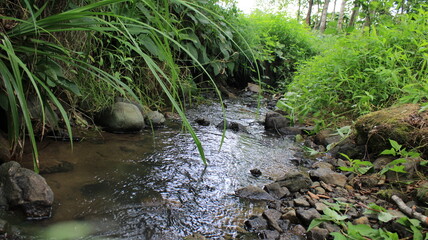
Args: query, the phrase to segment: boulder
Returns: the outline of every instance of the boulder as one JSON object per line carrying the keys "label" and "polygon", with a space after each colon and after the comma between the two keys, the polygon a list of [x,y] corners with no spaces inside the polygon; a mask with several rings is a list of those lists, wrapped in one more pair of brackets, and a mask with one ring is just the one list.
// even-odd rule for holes
{"label": "boulder", "polygon": [[100,114],[98,118],[98,122],[108,131],[115,132],[137,132],[143,129],[145,126],[144,118],[139,108],[135,105],[131,103],[121,102],[117,102],[109,109],[104,111]]}
{"label": "boulder", "polygon": [[[234,132],[241,132],[248,133],[248,132],[247,128],[243,125],[239,123],[236,122],[226,121],[226,129],[231,130]],[[224,124],[224,120],[215,126],[219,129],[222,130],[223,130],[225,126]]]}
{"label": "boulder", "polygon": [[281,187],[278,183],[274,182],[269,184],[264,187],[264,191],[265,189],[269,194],[278,199],[280,199],[286,196],[290,195],[290,191],[285,187]]}
{"label": "boulder", "polygon": [[358,118],[355,124],[356,134],[356,141],[358,145],[366,145],[370,153],[377,154],[386,149],[391,149],[389,139],[395,140],[409,149],[421,147],[417,149],[422,152],[425,156],[428,154],[428,111],[418,112],[422,107],[418,104],[405,104],[403,105],[390,107],[379,111],[373,112]]}
{"label": "boulder", "polygon": [[47,184],[43,177],[28,169],[21,167],[19,163],[13,161],[0,165],[0,181],[3,185],[4,195],[9,205],[13,207],[18,207],[22,208],[28,219],[36,219],[47,218],[51,216],[51,211],[54,198],[54,195],[51,189]]}
{"label": "boulder", "polygon": [[147,125],[151,125],[156,126],[154,127],[160,126],[164,124],[166,120],[164,115],[161,113],[157,111],[147,111],[144,116],[145,122]]}
{"label": "boulder", "polygon": [[290,120],[279,113],[275,112],[270,112],[266,114],[265,119],[265,128],[266,130],[270,130],[279,131],[279,129],[286,128],[290,126]]}
{"label": "boulder", "polygon": [[245,198],[250,200],[269,201],[273,201],[275,200],[272,196],[262,189],[251,185],[237,190],[236,189],[235,193],[238,197]]}
{"label": "boulder", "polygon": [[308,174],[304,172],[300,172],[292,171],[293,172],[288,172],[282,177],[276,180],[276,181],[280,186],[285,187],[291,191],[292,192],[296,192],[302,189],[309,189],[313,183]]}
{"label": "boulder", "polygon": [[343,187],[345,186],[347,181],[347,177],[344,175],[340,173],[335,172],[328,168],[319,168],[310,172],[311,177],[314,178],[318,179],[326,183],[327,184],[331,184]]}

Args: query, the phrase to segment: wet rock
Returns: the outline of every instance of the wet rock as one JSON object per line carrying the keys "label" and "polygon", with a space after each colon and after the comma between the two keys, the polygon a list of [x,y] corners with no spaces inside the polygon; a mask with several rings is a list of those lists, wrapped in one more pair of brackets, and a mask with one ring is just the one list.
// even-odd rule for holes
{"label": "wet rock", "polygon": [[256,231],[254,230],[260,230],[267,229],[268,225],[268,224],[267,220],[260,216],[253,216],[244,222],[245,226],[248,230]]}
{"label": "wet rock", "polygon": [[40,173],[43,174],[48,174],[64,172],[68,172],[73,170],[74,169],[74,165],[72,163],[65,161],[46,161],[48,162],[43,162],[40,167]]}
{"label": "wet rock", "polygon": [[51,216],[51,212],[54,196],[52,191],[43,177],[28,169],[22,168],[20,166],[17,162],[12,161],[1,165],[0,168],[0,182],[4,184],[4,195],[10,205],[21,207],[28,218],[33,219],[47,218]]}
{"label": "wet rock", "polygon": [[275,182],[267,185],[266,185],[264,189],[271,195],[275,198],[278,199],[280,199],[289,195],[290,195],[290,191],[285,187],[281,187],[278,183]]}
{"label": "wet rock", "polygon": [[302,130],[298,127],[282,127],[284,128],[280,128],[276,130],[282,135],[297,135],[302,133]]}
{"label": "wet rock", "polygon": [[259,169],[251,169],[250,172],[252,175],[252,176],[256,177],[260,177],[262,174],[261,170]]}
{"label": "wet rock", "polygon": [[249,186],[236,190],[235,193],[238,197],[245,198],[250,200],[273,201],[275,200],[272,196],[262,189],[254,186],[249,185],[251,186]]}
{"label": "wet rock", "polygon": [[309,240],[318,240],[327,239],[327,237],[329,234],[328,230],[319,227],[315,227],[309,231],[307,235],[308,239]]}
{"label": "wet rock", "polygon": [[132,103],[120,102],[116,102],[111,108],[100,113],[97,119],[100,124],[108,131],[115,132],[136,132],[142,130],[145,126],[144,118],[139,108]]}
{"label": "wet rock", "polygon": [[281,232],[283,231],[281,227],[279,226],[278,221],[281,217],[282,216],[281,212],[278,211],[273,209],[268,209],[263,212],[263,218],[264,216],[267,220],[269,225],[270,226],[274,229],[279,232]]}
{"label": "wet rock", "polygon": [[310,207],[310,203],[303,197],[300,197],[293,200],[294,201],[294,205],[297,206],[306,207]]}
{"label": "wet rock", "polygon": [[263,230],[259,231],[259,239],[266,239],[271,240],[278,239],[280,237],[280,233],[278,231],[270,230]]}
{"label": "wet rock", "polygon": [[204,240],[208,239],[206,238],[202,235],[198,233],[195,233],[189,236],[184,237],[184,240]]}
{"label": "wet rock", "polygon": [[297,209],[297,211],[296,212],[298,217],[301,221],[303,223],[306,225],[309,225],[312,220],[316,218],[320,218],[321,216],[319,212],[315,209],[313,208],[311,208],[307,210],[303,209]]}
{"label": "wet rock", "polygon": [[281,218],[287,220],[288,220],[292,223],[295,224],[299,222],[299,220],[297,216],[296,210],[295,209],[291,209],[289,210],[283,214]]}
{"label": "wet rock", "polygon": [[270,130],[279,131],[279,129],[286,128],[290,126],[290,120],[279,113],[275,112],[270,112],[266,114],[265,119],[265,128],[266,130]]}
{"label": "wet rock", "polygon": [[[226,129],[231,130],[234,132],[241,132],[248,133],[248,132],[247,128],[243,125],[239,123],[228,121],[226,121]],[[221,130],[224,129],[224,122],[219,122],[221,123],[217,124],[217,128]]]}
{"label": "wet rock", "polygon": [[194,121],[199,125],[204,126],[208,126],[210,125],[210,121],[204,118],[199,118]]}
{"label": "wet rock", "polygon": [[311,177],[316,178],[314,179],[319,179],[324,182],[328,184],[331,184],[343,187],[345,186],[347,181],[347,177],[340,173],[335,172],[330,169],[326,168],[319,168],[315,170],[310,172]]}
{"label": "wet rock", "polygon": [[289,172],[285,174],[284,175],[284,176],[280,178],[276,181],[280,186],[285,187],[288,189],[292,192],[296,192],[302,189],[309,189],[312,184],[312,181],[307,173],[303,172]]}
{"label": "wet rock", "polygon": [[147,111],[144,116],[146,126],[147,125],[152,125],[156,127],[160,126],[164,124],[166,120],[164,115],[161,113],[157,111]]}

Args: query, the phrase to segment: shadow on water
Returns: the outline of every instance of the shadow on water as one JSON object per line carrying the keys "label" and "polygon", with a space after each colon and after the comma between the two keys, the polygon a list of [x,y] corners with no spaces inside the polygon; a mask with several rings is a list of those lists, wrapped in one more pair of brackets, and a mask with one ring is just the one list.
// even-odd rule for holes
{"label": "shadow on water", "polygon": [[[176,123],[170,123],[164,128],[133,135],[116,135],[105,133],[102,141],[92,139],[76,144],[72,153],[67,143],[55,142],[41,150],[41,161],[64,160],[74,164],[74,171],[44,175],[55,194],[55,202],[53,218],[45,221],[24,223],[16,216],[8,216],[10,222],[22,226],[23,235],[29,234],[35,239],[42,239],[46,226],[67,221],[76,221],[90,224],[92,230],[89,239],[180,239],[193,233],[199,233],[210,239],[235,238],[242,227],[245,219],[254,214],[260,214],[266,206],[249,203],[233,196],[234,190],[251,184],[261,186],[294,167],[290,161],[294,154],[292,141],[286,138],[271,136],[265,132],[261,122],[267,110],[262,108],[247,107],[243,101],[227,102],[227,120],[239,123],[247,128],[247,133],[226,131],[224,146],[219,150],[222,131],[214,127],[223,120],[220,104],[204,105],[187,111],[189,119],[193,124],[196,118],[204,118],[212,123],[208,126],[193,125],[203,145],[209,165],[203,165],[191,137]],[[259,168],[263,173],[262,177],[256,178],[249,173],[252,168]]]}

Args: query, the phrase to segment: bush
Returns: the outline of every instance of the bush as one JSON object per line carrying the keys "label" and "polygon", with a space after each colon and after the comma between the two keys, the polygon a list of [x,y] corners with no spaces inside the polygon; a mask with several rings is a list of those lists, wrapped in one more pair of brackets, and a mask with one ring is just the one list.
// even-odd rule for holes
{"label": "bush", "polygon": [[425,102],[428,91],[427,47],[428,42],[426,33],[428,29],[426,23],[428,14],[424,11],[418,14],[402,16],[393,23],[374,26],[368,29],[335,39],[331,38],[332,44],[319,55],[301,64],[293,81],[288,87],[286,96],[279,105],[297,115],[304,116],[310,113],[317,115],[335,117],[339,114],[354,117],[389,106],[398,102]]}

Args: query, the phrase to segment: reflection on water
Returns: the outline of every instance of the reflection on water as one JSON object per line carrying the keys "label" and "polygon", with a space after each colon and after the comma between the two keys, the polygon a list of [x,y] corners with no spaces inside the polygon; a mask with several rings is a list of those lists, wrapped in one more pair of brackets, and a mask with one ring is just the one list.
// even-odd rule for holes
{"label": "reflection on water", "polygon": [[[90,223],[94,230],[87,239],[178,239],[193,233],[200,233],[210,239],[222,239],[235,237],[244,220],[253,214],[259,214],[264,208],[238,199],[233,194],[236,189],[250,184],[262,186],[291,168],[290,158],[293,154],[291,140],[266,135],[260,122],[266,110],[250,108],[238,102],[228,102],[227,120],[238,122],[247,127],[249,133],[235,133],[227,130],[222,149],[218,149],[223,133],[214,126],[223,120],[220,105],[201,106],[187,112],[192,123],[196,118],[204,117],[211,122],[210,126],[193,125],[204,147],[209,166],[204,166],[199,157],[197,149],[189,135],[183,132],[178,124],[171,123],[153,133],[149,131],[134,135],[122,135],[104,134],[101,140],[88,139],[75,145],[72,153],[67,143],[55,142],[44,148],[41,154],[42,161],[55,160],[64,160],[74,164],[74,170],[69,172],[44,175],[55,194],[54,215],[52,219],[40,222],[22,223],[12,216],[7,216],[12,223],[23,225],[24,232],[38,233],[43,234],[45,227],[55,223],[72,220]],[[259,168],[264,174],[258,178],[252,177],[249,170],[254,168]]]}

